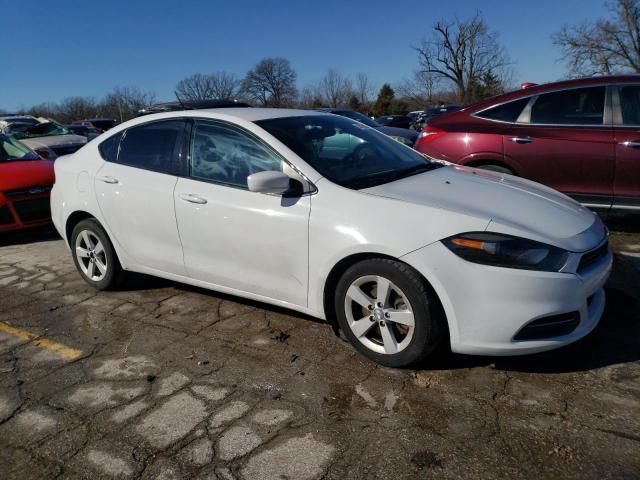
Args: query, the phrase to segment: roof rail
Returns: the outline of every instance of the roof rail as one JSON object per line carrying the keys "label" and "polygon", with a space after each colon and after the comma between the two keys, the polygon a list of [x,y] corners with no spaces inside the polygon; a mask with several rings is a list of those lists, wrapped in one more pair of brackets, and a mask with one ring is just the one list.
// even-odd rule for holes
{"label": "roof rail", "polygon": [[220,108],[249,107],[251,106],[246,103],[233,100],[198,100],[194,101],[180,101],[167,102],[155,104],[143,109],[139,110],[137,117],[154,113],[159,113],[175,111]]}

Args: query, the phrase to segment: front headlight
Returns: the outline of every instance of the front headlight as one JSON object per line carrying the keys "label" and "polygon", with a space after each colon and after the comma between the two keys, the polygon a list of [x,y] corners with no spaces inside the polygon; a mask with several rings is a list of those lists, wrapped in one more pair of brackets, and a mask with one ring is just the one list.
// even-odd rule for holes
{"label": "front headlight", "polygon": [[482,232],[471,232],[450,237],[442,241],[453,253],[468,261],[481,264],[501,267],[556,272],[564,266],[568,257],[568,253],[562,249],[527,239],[494,233]]}

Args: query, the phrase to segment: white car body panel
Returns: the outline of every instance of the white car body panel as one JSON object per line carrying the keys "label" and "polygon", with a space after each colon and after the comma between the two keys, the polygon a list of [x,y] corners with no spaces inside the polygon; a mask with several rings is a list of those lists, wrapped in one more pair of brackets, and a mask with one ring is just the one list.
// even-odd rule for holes
{"label": "white car body panel", "polygon": [[[104,134],[104,139],[134,125],[165,118],[196,117],[229,121],[253,133],[273,148],[318,189],[312,193],[292,199],[136,169],[103,161],[95,141],[55,163],[56,180],[51,199],[54,224],[66,240],[67,221],[74,212],[86,212],[100,221],[111,238],[123,268],[283,306],[325,319],[324,295],[328,276],[337,263],[353,255],[374,254],[400,259],[415,268],[431,284],[445,309],[453,351],[477,354],[519,354],[546,350],[573,342],[595,328],[604,308],[603,286],[611,269],[610,252],[586,271],[577,270],[582,253],[598,248],[606,239],[606,230],[599,218],[566,196],[528,180],[453,165],[360,191],[347,189],[329,181],[284,145],[253,122],[260,119],[304,115],[324,115],[318,112],[243,108],[178,112],[150,115],[121,124]],[[487,230],[535,240],[573,252],[562,272],[544,272],[486,266],[465,261],[446,248],[439,240],[461,233]],[[581,313],[581,325],[568,336],[548,340],[517,342],[511,340],[518,329],[534,319],[575,310]],[[199,204],[184,201],[185,194],[203,197],[207,203]],[[119,179],[117,186],[95,179],[103,175]]]}

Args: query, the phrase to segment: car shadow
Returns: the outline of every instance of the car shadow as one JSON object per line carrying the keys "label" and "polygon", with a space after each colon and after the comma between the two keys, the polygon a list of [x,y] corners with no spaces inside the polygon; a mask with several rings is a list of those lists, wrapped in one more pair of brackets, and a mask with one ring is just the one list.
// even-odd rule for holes
{"label": "car shadow", "polygon": [[33,243],[55,240],[60,240],[61,238],[53,226],[47,226],[27,230],[12,232],[0,233],[0,247]]}

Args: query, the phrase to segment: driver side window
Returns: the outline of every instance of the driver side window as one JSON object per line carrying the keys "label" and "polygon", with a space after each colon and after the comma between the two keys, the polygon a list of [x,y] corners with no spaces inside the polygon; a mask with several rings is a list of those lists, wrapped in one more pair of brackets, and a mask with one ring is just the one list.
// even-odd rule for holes
{"label": "driver side window", "polygon": [[247,177],[252,174],[263,171],[282,170],[282,160],[273,152],[247,134],[230,126],[217,123],[199,121],[195,124],[192,136],[190,169],[192,178],[243,188],[247,189]]}

